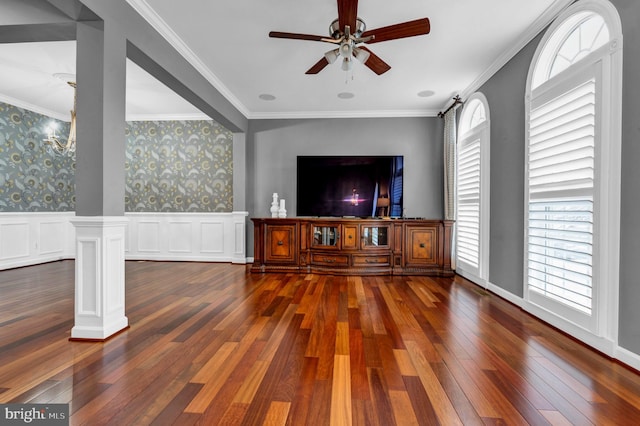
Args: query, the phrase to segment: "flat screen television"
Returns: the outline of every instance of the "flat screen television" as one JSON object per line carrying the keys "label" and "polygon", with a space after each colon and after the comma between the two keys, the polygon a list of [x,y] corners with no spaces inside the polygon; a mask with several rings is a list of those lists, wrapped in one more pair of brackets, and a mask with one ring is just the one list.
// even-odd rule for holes
{"label": "flat screen television", "polygon": [[403,156],[297,156],[297,196],[296,215],[301,216],[367,217],[401,217],[403,212]]}

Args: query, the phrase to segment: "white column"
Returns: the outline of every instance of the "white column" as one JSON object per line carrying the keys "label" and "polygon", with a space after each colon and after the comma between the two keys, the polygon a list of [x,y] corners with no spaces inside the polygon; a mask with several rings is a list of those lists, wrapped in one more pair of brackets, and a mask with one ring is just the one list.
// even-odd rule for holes
{"label": "white column", "polygon": [[125,235],[127,219],[123,217],[76,217],[71,221],[76,231],[75,294],[75,322],[71,332],[71,340],[104,340],[128,327],[128,320],[125,314]]}

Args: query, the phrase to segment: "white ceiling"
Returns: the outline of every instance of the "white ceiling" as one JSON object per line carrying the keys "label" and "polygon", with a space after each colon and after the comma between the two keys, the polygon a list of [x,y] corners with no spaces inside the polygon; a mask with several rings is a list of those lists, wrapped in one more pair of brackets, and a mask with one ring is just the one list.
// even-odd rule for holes
{"label": "white ceiling", "polygon": [[[351,73],[342,72],[338,63],[328,66],[317,75],[306,75],[305,71],[318,61],[332,45],[320,42],[268,38],[271,30],[326,36],[330,24],[337,16],[336,0],[236,0],[232,2],[214,2],[210,0],[126,0],[140,13],[193,65],[248,118],[431,116],[447,107],[456,94],[467,96],[474,91],[540,31],[571,0],[431,0],[408,0],[392,3],[387,0],[363,0],[359,1],[358,16],[372,29],[425,17],[431,20],[431,33],[427,35],[372,44],[368,47],[393,68],[379,77],[362,64],[355,63]],[[66,120],[73,98],[73,91],[63,82],[51,76],[55,73],[73,73],[75,69],[75,42],[52,42],[48,43],[0,44],[0,100]],[[176,95],[129,60],[127,66],[127,119],[201,118],[199,111]],[[266,101],[259,97],[264,94],[273,95],[276,100]],[[355,96],[343,100],[338,94],[347,92]],[[417,96],[421,92],[433,92],[430,97]]]}

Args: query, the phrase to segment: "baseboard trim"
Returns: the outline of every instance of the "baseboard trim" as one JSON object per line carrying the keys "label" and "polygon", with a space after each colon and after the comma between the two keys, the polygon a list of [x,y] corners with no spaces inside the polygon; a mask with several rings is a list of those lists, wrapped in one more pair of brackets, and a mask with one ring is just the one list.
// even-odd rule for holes
{"label": "baseboard trim", "polygon": [[608,340],[602,338],[580,330],[576,331],[576,327],[571,327],[569,323],[563,325],[563,321],[554,321],[552,317],[547,318],[538,314],[538,310],[530,308],[529,304],[521,297],[515,295],[490,282],[485,286],[479,284],[463,274],[458,274],[467,281],[490,292],[512,304],[518,307],[528,314],[551,327],[607,358],[619,363],[625,367],[630,368],[640,373],[640,355],[621,347],[615,342]]}

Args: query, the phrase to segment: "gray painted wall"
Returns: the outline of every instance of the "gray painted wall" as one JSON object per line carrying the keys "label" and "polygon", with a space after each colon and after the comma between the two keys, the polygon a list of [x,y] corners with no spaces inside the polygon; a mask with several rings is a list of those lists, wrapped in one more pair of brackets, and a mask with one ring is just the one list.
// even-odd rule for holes
{"label": "gray painted wall", "polygon": [[[404,204],[406,217],[443,218],[443,177],[443,151],[442,144],[443,124],[441,118],[426,118],[317,119],[313,120],[251,120],[247,137],[247,154],[248,210],[251,217],[268,217],[272,193],[277,192],[285,201],[288,216],[296,216],[296,159],[298,155],[404,155]],[[253,254],[253,235],[250,227],[248,244],[249,254]]]}
{"label": "gray painted wall", "polygon": [[619,345],[640,355],[640,281],[640,277],[636,268],[640,263],[640,181],[640,124],[640,44],[640,27],[638,23],[640,16],[640,2],[636,0],[611,0],[621,15],[624,40],[622,142],[622,165],[621,170],[622,178],[621,233],[620,306]]}
{"label": "gray painted wall", "polygon": [[523,297],[524,215],[524,169],[525,147],[525,110],[524,97],[528,70],[540,36],[525,48],[478,90],[486,96],[489,105],[491,120],[490,137],[491,141],[490,212],[490,252],[489,281],[494,284],[520,297]]}

